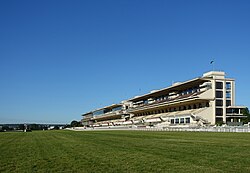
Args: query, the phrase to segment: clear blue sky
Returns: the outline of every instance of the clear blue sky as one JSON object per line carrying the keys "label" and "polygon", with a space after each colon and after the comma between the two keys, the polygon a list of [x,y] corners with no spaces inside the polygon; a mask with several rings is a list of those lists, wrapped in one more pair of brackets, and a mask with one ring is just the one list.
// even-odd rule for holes
{"label": "clear blue sky", "polygon": [[202,1],[198,0],[121,0],[88,0],[84,1],[42,0],[31,1],[9,0],[0,0],[0,123],[69,123],[73,120],[81,120],[81,114],[96,108],[112,104],[148,92],[153,89],[159,89],[171,85],[172,81],[183,81],[197,77],[212,69],[210,61],[215,60],[215,70],[224,70],[228,76],[236,79],[236,104],[250,106],[250,20],[250,0],[206,0]]}

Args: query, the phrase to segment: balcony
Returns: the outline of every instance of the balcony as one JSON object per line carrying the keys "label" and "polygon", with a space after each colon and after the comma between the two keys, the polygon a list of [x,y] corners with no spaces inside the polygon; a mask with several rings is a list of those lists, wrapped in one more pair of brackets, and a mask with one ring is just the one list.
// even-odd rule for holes
{"label": "balcony", "polygon": [[240,117],[238,118],[243,117],[241,118],[247,117],[243,115],[243,109],[246,107],[240,106],[231,106],[227,108],[226,111],[226,116],[229,117]]}
{"label": "balcony", "polygon": [[120,110],[118,111],[107,112],[107,113],[94,116],[91,120],[105,120],[120,117],[124,114],[124,111]]}
{"label": "balcony", "polygon": [[244,114],[234,113],[228,113],[227,112],[226,117],[230,118],[231,117],[245,118],[248,117],[243,115]]}
{"label": "balcony", "polygon": [[193,93],[177,96],[175,97],[170,99],[168,98],[157,101],[155,100],[154,102],[150,103],[145,103],[139,102],[139,105],[132,107],[128,110],[128,112],[132,112],[142,110],[154,108],[164,106],[170,104],[174,104],[179,102],[186,101],[197,98],[199,98],[198,95],[206,91],[200,91],[198,92]]}

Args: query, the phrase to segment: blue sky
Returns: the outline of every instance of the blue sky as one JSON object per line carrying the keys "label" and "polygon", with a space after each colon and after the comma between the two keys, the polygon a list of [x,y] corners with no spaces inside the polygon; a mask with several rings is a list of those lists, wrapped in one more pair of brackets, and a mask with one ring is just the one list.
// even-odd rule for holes
{"label": "blue sky", "polygon": [[148,92],[153,89],[159,89],[171,85],[172,81],[183,81],[197,77],[212,69],[210,61],[215,60],[215,69],[225,71],[228,76],[236,79],[236,101],[238,105],[250,106],[249,74],[250,54],[250,1],[236,0],[232,1],[228,0],[161,0],[156,1],[142,0],[99,0],[78,1],[48,0],[26,1],[2,0],[0,6],[0,123],[69,123],[73,120],[81,120],[81,114],[96,108],[112,104]]}

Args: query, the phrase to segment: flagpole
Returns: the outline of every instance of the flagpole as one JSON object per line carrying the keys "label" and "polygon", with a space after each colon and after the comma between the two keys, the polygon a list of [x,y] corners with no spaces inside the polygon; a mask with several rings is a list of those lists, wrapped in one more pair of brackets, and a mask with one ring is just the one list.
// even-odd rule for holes
{"label": "flagpole", "polygon": [[215,70],[214,65],[214,60],[213,60],[209,63],[212,64],[212,70],[214,71]]}

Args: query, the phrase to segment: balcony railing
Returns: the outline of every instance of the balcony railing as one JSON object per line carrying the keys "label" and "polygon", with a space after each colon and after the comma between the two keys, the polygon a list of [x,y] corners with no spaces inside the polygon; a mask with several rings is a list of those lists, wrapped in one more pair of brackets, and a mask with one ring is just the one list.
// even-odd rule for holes
{"label": "balcony railing", "polygon": [[130,110],[138,109],[145,108],[143,107],[147,108],[148,106],[152,106],[163,103],[167,102],[171,103],[176,101],[180,101],[188,98],[194,98],[198,96],[200,94],[206,91],[199,91],[201,92],[197,92],[184,95],[178,96],[172,99],[164,99],[159,101],[155,101],[152,103],[148,103],[135,106],[130,108]]}
{"label": "balcony railing", "polygon": [[93,116],[93,118],[100,117],[110,116],[117,115],[124,113],[124,111],[122,110],[118,110],[120,111],[116,111],[108,112],[104,114],[97,115]]}

